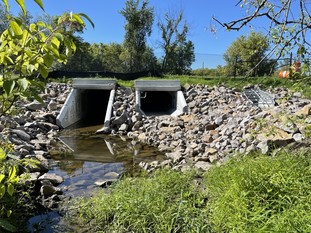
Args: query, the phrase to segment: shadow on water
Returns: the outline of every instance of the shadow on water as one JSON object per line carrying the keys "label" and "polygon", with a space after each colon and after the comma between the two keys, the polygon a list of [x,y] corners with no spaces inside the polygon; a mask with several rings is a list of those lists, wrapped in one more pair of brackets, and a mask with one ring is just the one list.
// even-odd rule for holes
{"label": "shadow on water", "polygon": [[[139,163],[144,162],[160,161],[164,159],[164,154],[153,147],[135,142],[131,139],[124,137],[95,134],[94,132],[102,126],[99,126],[91,126],[65,130],[59,135],[60,143],[64,143],[68,147],[71,152],[62,154],[51,154],[50,169],[49,173],[54,173],[63,177],[64,181],[59,187],[63,190],[66,198],[86,196],[98,188],[93,184],[97,181],[103,179],[108,172],[115,172],[119,174],[135,175],[140,172]],[[74,230],[70,230],[72,226],[68,226],[62,216],[60,216],[59,211],[51,211],[31,218],[28,222],[28,232],[77,232]]]}

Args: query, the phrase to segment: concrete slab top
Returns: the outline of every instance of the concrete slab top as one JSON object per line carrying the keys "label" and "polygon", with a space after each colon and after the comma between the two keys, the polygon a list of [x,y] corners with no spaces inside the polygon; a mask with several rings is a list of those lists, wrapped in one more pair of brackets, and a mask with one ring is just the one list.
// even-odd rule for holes
{"label": "concrete slab top", "polygon": [[111,90],[115,88],[116,84],[116,80],[95,79],[82,78],[84,79],[73,79],[73,88],[76,89],[84,89],[91,90],[89,89],[107,90]]}
{"label": "concrete slab top", "polygon": [[180,81],[178,80],[136,80],[135,83],[135,89],[138,91],[177,91],[181,90]]}

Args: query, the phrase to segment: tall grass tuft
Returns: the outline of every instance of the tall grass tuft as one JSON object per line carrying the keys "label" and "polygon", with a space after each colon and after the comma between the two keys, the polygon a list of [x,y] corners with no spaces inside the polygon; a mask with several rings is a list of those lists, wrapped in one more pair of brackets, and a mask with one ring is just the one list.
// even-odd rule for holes
{"label": "tall grass tuft", "polygon": [[209,232],[206,211],[206,200],[201,189],[194,184],[195,173],[182,174],[175,171],[161,170],[154,173],[151,177],[131,178],[123,179],[114,186],[111,187],[108,194],[104,191],[99,192],[93,197],[89,199],[82,199],[77,202],[79,209],[79,219],[74,220],[82,223],[84,225],[88,223],[90,229],[94,232],[149,232],[169,233],[174,232]]}
{"label": "tall grass tuft", "polygon": [[208,191],[209,201],[209,221],[212,227],[213,232],[311,232],[311,156],[306,154],[300,155],[287,154],[287,152],[283,152],[276,157],[259,156],[255,157],[241,157],[231,160],[222,166],[211,169],[204,177],[204,182]]}

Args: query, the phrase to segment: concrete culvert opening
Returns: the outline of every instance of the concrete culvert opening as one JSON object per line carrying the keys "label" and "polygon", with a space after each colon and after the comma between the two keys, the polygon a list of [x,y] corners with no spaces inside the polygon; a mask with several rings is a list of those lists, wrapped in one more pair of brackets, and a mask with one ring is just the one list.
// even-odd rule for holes
{"label": "concrete culvert opening", "polygon": [[81,90],[81,114],[82,118],[79,122],[80,125],[87,126],[93,125],[104,124],[106,112],[110,95],[110,91],[108,90]]}
{"label": "concrete culvert opening", "polygon": [[146,91],[140,93],[141,104],[140,107],[143,112],[147,115],[171,115],[176,109],[176,92],[155,91]]}
{"label": "concrete culvert opening", "polygon": [[184,97],[182,92],[179,80],[139,80],[135,82],[136,96],[136,110],[141,113],[145,115],[169,115],[176,116],[181,114],[187,111],[187,105]]}
{"label": "concrete culvert opening", "polygon": [[65,128],[71,126],[76,127],[74,126],[80,127],[103,124],[103,127],[108,127],[110,123],[112,108],[115,92],[115,88],[116,80],[90,79],[74,79],[73,88],[70,93],[66,100],[60,113],[57,117],[57,123],[60,127]]}

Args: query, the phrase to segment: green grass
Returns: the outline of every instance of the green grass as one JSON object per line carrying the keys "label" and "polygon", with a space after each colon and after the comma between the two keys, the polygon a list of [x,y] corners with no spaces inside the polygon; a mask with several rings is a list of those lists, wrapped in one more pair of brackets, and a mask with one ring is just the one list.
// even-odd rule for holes
{"label": "green grass", "polygon": [[299,154],[289,153],[284,150],[275,157],[257,155],[245,157],[241,156],[228,160],[225,164],[213,168],[204,174],[203,179],[199,179],[195,172],[184,174],[176,171],[166,170],[157,171],[149,177],[131,178],[124,178],[108,190],[97,193],[91,198],[84,198],[76,200],[75,204],[77,212],[71,216],[71,220],[79,223],[91,232],[170,232],[277,232],[311,232],[311,157],[309,151]]}
{"label": "green grass", "polygon": [[[260,85],[263,89],[281,87],[287,88],[292,91],[299,91],[307,98],[311,98],[311,78],[309,77],[302,79],[293,80],[291,79],[281,79],[277,77],[272,76],[264,77],[247,77],[249,78],[241,77],[215,77],[180,75],[166,75],[161,78],[157,77],[143,77],[136,80],[157,80],[161,79],[172,80],[180,80],[182,86],[189,84],[201,84],[211,86],[216,86],[223,85],[228,87],[235,88],[242,91],[245,86],[252,85]],[[134,80],[128,81],[115,79],[119,86],[130,87],[134,88]],[[58,79],[50,79],[50,81],[56,81],[63,82],[70,81],[73,79],[67,78],[62,78]],[[113,79],[111,78],[102,78],[105,79]],[[95,78],[100,78],[99,76]]]}
{"label": "green grass", "polygon": [[89,223],[87,227],[92,232],[100,231],[103,232],[147,232],[157,232],[161,233],[178,232],[208,232],[208,226],[206,220],[206,212],[203,207],[206,205],[204,196],[193,183],[195,173],[182,174],[174,171],[163,170],[157,172],[148,178],[127,178],[120,181],[117,185],[112,187],[109,195],[104,191],[97,193],[92,199],[83,199],[77,202],[81,207],[78,214],[81,217],[73,221],[84,224]]}
{"label": "green grass", "polygon": [[205,175],[205,183],[206,187],[209,192],[209,221],[214,232],[311,232],[311,158],[309,154],[294,155],[284,152],[276,157],[259,156],[257,157],[241,157],[234,159],[222,166],[211,170]]}

